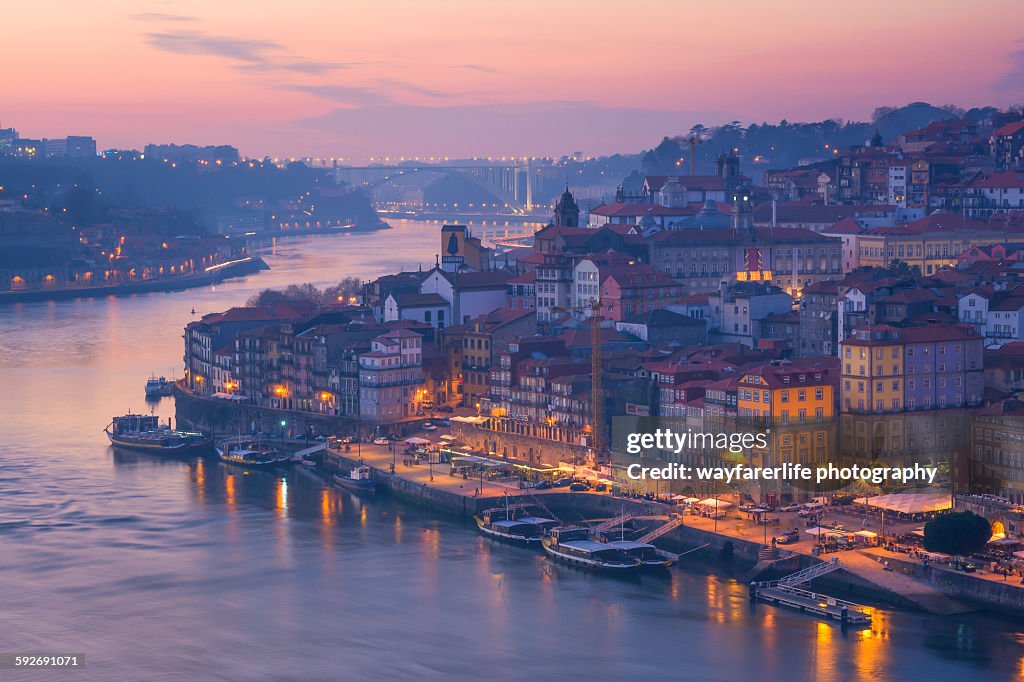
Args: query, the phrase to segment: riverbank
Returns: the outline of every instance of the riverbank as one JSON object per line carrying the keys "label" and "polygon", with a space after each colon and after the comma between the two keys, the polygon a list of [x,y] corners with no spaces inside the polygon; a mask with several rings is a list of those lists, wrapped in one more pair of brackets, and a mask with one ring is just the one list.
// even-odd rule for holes
{"label": "riverbank", "polygon": [[[741,571],[743,582],[776,578],[838,557],[844,568],[816,580],[821,587],[837,595],[947,616],[990,608],[1017,617],[1024,615],[1024,586],[988,580],[984,577],[930,566],[923,571],[910,566],[896,567],[907,562],[879,548],[847,552],[823,557],[814,555],[812,542],[779,549],[774,560],[761,560],[762,538],[746,537],[748,529],[720,521],[721,528],[715,528],[714,520],[686,514],[684,524],[661,537],[657,542],[675,553],[686,553],[696,559],[718,561],[726,558]],[[667,521],[672,508],[660,503],[589,492],[568,492],[563,489],[521,490],[514,484],[452,476],[448,464],[414,464],[385,447],[362,444],[343,449],[325,449],[320,468],[327,484],[334,473],[342,473],[359,464],[369,465],[380,486],[402,501],[467,519],[486,508],[501,507],[505,502],[530,504],[569,523],[586,522],[627,513],[655,525]]]}
{"label": "riverbank", "polygon": [[235,236],[253,240],[262,240],[294,236],[327,235],[366,234],[391,229],[390,225],[384,221],[378,220],[375,224],[355,223],[350,223],[334,225],[327,225],[320,227],[304,227],[284,230],[280,229],[249,231]]}
{"label": "riverbank", "polygon": [[16,303],[128,295],[162,291],[177,291],[216,284],[228,279],[248,275],[270,268],[261,257],[246,257],[210,267],[200,273],[102,286],[12,291],[0,292],[0,305]]}

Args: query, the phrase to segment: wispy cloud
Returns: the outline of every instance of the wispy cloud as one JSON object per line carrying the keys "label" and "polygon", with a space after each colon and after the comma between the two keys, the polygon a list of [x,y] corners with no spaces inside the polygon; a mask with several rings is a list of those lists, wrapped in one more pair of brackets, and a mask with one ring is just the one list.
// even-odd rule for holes
{"label": "wispy cloud", "polygon": [[351,107],[366,107],[392,104],[393,100],[391,96],[372,88],[335,84],[313,84],[283,83],[275,85],[278,89],[307,94]]}
{"label": "wispy cloud", "polygon": [[376,79],[373,87],[335,83],[277,83],[272,86],[278,89],[312,95],[351,108],[372,107],[390,105],[400,105],[401,94],[419,95],[432,100],[447,100],[457,96],[415,84],[393,79]]}
{"label": "wispy cloud", "polygon": [[237,61],[237,69],[253,72],[285,72],[320,75],[351,65],[344,63],[309,60],[289,54],[283,45],[269,40],[237,38],[193,30],[146,32],[144,38],[147,44],[162,51],[178,54],[210,56]]}
{"label": "wispy cloud", "polygon": [[1013,50],[1008,56],[1008,60],[1010,64],[1009,70],[998,79],[994,85],[995,89],[1004,92],[1024,93],[1024,39],[1018,39],[1015,43],[1017,49]]}
{"label": "wispy cloud", "polygon": [[402,91],[419,95],[433,99],[449,99],[455,97],[454,93],[440,91],[435,89],[407,82],[394,79],[379,79],[377,82],[393,90]]}
{"label": "wispy cloud", "polygon": [[476,71],[484,73],[493,74],[499,73],[498,69],[479,64],[468,63],[466,64],[462,64],[456,65],[452,68]]}
{"label": "wispy cloud", "polygon": [[196,17],[184,15],[156,12],[144,12],[128,15],[134,20],[146,22],[162,22],[173,23],[192,22],[199,21]]}

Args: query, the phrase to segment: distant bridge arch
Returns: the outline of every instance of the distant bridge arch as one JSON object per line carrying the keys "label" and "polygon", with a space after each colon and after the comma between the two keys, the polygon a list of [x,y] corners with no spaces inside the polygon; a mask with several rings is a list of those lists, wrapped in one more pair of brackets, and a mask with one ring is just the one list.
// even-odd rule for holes
{"label": "distant bridge arch", "polygon": [[[334,170],[336,179],[371,191],[380,186],[401,177],[421,173],[430,173],[451,176],[457,176],[492,195],[505,204],[516,214],[522,215],[533,210],[533,182],[529,166],[428,166],[383,166],[349,167],[338,166]],[[521,170],[526,170],[526,193],[525,201],[521,201],[518,197],[520,183],[518,175]]]}

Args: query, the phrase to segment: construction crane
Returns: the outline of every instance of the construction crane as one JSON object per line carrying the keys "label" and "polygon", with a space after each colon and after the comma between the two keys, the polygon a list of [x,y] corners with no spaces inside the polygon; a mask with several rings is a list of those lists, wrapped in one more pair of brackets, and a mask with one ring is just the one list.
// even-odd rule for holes
{"label": "construction crane", "polygon": [[600,332],[602,319],[600,299],[596,298],[588,305],[564,307],[559,307],[558,310],[567,311],[589,311],[591,315],[591,392],[592,411],[591,420],[591,446],[594,454],[595,464],[600,460],[604,445],[604,425],[603,372]]}
{"label": "construction crane", "polygon": [[697,145],[706,142],[706,133],[702,132],[692,132],[682,140],[689,145],[690,155],[690,174],[691,176],[695,175],[695,150]]}

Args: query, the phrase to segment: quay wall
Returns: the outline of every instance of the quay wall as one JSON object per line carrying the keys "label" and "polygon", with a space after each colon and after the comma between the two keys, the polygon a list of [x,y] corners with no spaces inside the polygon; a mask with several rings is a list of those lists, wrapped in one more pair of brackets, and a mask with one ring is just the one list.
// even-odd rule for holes
{"label": "quay wall", "polygon": [[528,462],[532,464],[556,464],[560,461],[582,463],[586,461],[589,451],[586,447],[563,442],[547,440],[515,433],[481,428],[475,425],[451,422],[451,434],[472,448],[485,452],[494,452],[499,456]]}
{"label": "quay wall", "polygon": [[[434,510],[467,518],[471,517],[483,509],[496,506],[497,502],[495,498],[477,498],[447,491],[414,482],[403,478],[397,474],[391,474],[389,470],[375,467],[371,467],[374,479],[396,497],[406,502],[430,508]],[[339,473],[361,464],[357,458],[346,456],[335,451],[325,451],[323,462],[324,468],[331,474]]]}
{"label": "quay wall", "polygon": [[177,383],[173,389],[176,405],[176,420],[179,425],[199,430],[223,433],[261,431],[267,433],[281,432],[281,420],[288,422],[284,430],[294,437],[325,435],[356,431],[359,420],[329,415],[278,409],[197,396],[183,389]]}
{"label": "quay wall", "polygon": [[[282,430],[281,421],[287,422],[284,428],[287,437],[295,439],[321,435],[358,434],[365,438],[373,435],[376,424],[352,417],[288,410],[235,402],[196,395],[175,384],[176,420],[180,425],[200,430],[224,434],[260,432],[269,433],[278,433]],[[402,435],[406,429],[412,430],[423,418],[416,418],[411,420],[380,425],[382,431],[391,435]]]}
{"label": "quay wall", "polygon": [[168,291],[177,291],[215,284],[230,278],[256,273],[270,268],[261,257],[255,257],[224,265],[220,268],[212,271],[178,276],[169,276],[156,279],[128,282],[120,284],[83,287],[70,286],[61,288],[20,290],[0,292],[0,304],[52,300],[66,300],[70,299],[128,295],[142,293]]}
{"label": "quay wall", "polygon": [[981,603],[1001,611],[1011,612],[1019,616],[1024,610],[1024,588],[1019,579],[1011,576],[1004,582],[985,579],[974,575],[932,565],[928,566],[896,558],[887,558],[889,568],[927,583],[948,596],[976,603]]}

